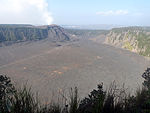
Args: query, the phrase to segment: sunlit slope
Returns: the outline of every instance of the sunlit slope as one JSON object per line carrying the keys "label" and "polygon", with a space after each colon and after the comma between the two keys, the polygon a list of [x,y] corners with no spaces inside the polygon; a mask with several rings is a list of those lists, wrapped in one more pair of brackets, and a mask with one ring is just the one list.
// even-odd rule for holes
{"label": "sunlit slope", "polygon": [[126,27],[122,28],[115,28],[111,30],[109,34],[108,34],[105,42],[108,44],[123,48],[124,48],[133,52],[135,52],[141,55],[146,56],[150,56],[150,28],[148,27]]}

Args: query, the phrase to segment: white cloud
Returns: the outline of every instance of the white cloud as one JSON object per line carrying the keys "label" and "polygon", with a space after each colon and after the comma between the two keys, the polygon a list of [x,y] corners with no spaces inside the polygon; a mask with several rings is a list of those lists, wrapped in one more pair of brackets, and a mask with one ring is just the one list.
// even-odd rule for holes
{"label": "white cloud", "polygon": [[114,11],[111,10],[107,11],[102,11],[95,13],[98,15],[107,16],[111,16],[124,15],[128,14],[128,11],[124,10],[118,10]]}
{"label": "white cloud", "polygon": [[46,0],[0,0],[0,24],[39,24],[51,24],[53,20],[53,19],[50,12],[48,10],[48,4]]}

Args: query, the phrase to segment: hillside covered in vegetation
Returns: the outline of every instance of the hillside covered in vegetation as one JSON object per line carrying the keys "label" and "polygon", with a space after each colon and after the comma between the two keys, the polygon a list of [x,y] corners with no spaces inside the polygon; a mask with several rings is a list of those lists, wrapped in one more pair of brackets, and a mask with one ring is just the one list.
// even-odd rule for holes
{"label": "hillside covered in vegetation", "polygon": [[150,28],[148,27],[125,27],[123,28],[115,28],[110,31],[106,38],[105,42],[108,44],[123,48],[124,48],[133,52],[139,53],[141,55],[146,56],[150,56]]}

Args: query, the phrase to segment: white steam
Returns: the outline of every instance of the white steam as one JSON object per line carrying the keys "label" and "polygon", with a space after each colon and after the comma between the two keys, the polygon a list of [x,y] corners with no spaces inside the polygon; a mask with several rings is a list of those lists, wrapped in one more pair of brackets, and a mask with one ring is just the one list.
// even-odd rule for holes
{"label": "white steam", "polygon": [[46,24],[51,24],[53,20],[53,19],[50,12],[48,10],[48,2],[47,4],[46,0],[0,0],[0,24],[33,24],[37,25]]}

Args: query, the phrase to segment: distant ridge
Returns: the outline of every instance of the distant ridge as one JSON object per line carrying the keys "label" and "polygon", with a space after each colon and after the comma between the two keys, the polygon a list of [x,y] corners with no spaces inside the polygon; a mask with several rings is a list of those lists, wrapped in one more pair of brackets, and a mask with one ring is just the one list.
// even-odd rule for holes
{"label": "distant ridge", "polygon": [[125,27],[122,25],[113,25],[109,24],[111,25],[107,24],[109,25],[105,24],[94,24],[96,25],[92,24],[94,25],[60,25],[63,27],[69,29],[80,29],[93,30],[111,30],[112,28]]}

